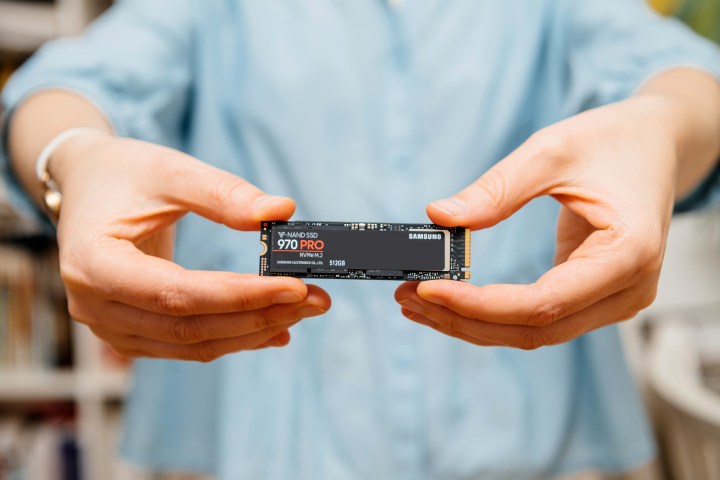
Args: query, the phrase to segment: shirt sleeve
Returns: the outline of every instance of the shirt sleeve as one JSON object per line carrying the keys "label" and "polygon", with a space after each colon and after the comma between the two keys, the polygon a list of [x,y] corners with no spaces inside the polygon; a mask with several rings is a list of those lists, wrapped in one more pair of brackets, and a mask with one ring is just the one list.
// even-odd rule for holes
{"label": "shirt sleeve", "polygon": [[[572,0],[570,4],[569,28],[571,95],[575,103],[586,109],[622,100],[631,96],[651,77],[669,68],[684,67],[700,69],[720,80],[720,51],[715,44],[697,35],[677,19],[663,17],[653,11],[644,0]],[[695,191],[676,205],[676,212],[720,204],[720,162],[716,168]]]}
{"label": "shirt sleeve", "polygon": [[7,127],[17,106],[30,95],[44,89],[62,89],[74,92],[92,102],[109,120],[117,134],[177,147],[181,144],[182,125],[185,119],[191,86],[191,54],[193,31],[193,0],[120,0],[78,37],[59,39],[46,44],[12,76],[2,94],[2,103],[5,113],[0,138],[0,176],[6,179],[11,203],[20,213],[38,219],[40,214],[21,189],[11,170],[7,149]]}

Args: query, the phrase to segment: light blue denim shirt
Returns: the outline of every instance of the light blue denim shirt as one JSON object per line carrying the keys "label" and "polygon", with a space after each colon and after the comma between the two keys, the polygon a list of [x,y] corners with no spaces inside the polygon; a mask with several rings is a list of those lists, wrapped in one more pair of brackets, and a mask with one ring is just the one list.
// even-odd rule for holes
{"label": "light blue denim shirt", "polygon": [[[400,8],[380,0],[121,0],[81,38],[60,40],[45,46],[11,81],[2,98],[9,111],[32,92],[51,86],[69,89],[90,98],[110,118],[118,133],[175,147],[251,181],[271,193],[291,196],[298,201],[297,219],[341,221],[425,222],[424,205],[462,189],[540,128],[582,110],[628,97],[651,75],[675,65],[694,66],[720,75],[719,52],[677,23],[654,16],[640,0],[409,0]],[[153,467],[215,472],[221,480],[238,479],[537,479],[588,468],[620,471],[648,461],[655,452],[644,414],[626,367],[615,327],[604,328],[569,343],[533,351],[476,347],[403,319],[393,299],[394,282],[319,281],[335,300],[329,315],[307,320],[293,328],[293,341],[288,348],[235,354],[207,365],[157,360],[137,361],[122,450],[126,458]],[[473,234],[473,282],[532,282],[552,265],[557,206],[552,199],[539,199],[499,226]],[[257,272],[259,234],[238,232],[191,215],[180,221],[176,261],[189,268]],[[20,208],[29,206],[16,187],[13,194]]]}

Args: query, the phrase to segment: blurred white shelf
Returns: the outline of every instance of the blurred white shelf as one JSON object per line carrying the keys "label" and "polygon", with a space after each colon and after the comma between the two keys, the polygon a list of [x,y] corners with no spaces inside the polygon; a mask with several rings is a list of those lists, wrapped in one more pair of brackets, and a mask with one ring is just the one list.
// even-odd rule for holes
{"label": "blurred white shelf", "polygon": [[75,396],[75,374],[71,371],[51,371],[12,369],[0,370],[0,400],[7,401],[20,401],[49,399],[58,400],[72,400]]}
{"label": "blurred white shelf", "polygon": [[43,3],[14,0],[0,0],[0,49],[24,53],[31,53],[46,41],[59,36],[74,35],[80,33],[98,11],[97,0],[58,0],[48,3]]}
{"label": "blurred white shelf", "polygon": [[127,394],[130,382],[130,376],[129,371],[108,368],[108,369],[89,372],[80,372],[76,373],[76,378],[75,395],[78,400],[89,399],[87,398],[108,400],[117,399],[122,399]]}
{"label": "blurred white shelf", "polygon": [[107,400],[122,399],[126,394],[129,383],[129,372],[112,369],[93,371],[67,371],[8,369],[0,370],[0,401],[62,400]]}
{"label": "blurred white shelf", "polygon": [[53,4],[32,3],[2,0],[0,4],[0,46],[6,50],[26,52],[31,52],[44,42],[56,36],[60,33],[58,22],[57,6]]}

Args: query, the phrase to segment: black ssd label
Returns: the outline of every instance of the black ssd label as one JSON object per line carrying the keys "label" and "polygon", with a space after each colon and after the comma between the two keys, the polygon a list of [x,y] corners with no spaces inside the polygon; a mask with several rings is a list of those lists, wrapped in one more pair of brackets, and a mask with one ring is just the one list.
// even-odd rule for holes
{"label": "black ssd label", "polygon": [[320,228],[312,229],[306,231],[280,227],[275,229],[272,236],[272,267],[277,269],[316,268],[410,270],[443,271],[449,268],[448,260],[449,232],[437,230],[416,231],[350,230],[324,229]]}

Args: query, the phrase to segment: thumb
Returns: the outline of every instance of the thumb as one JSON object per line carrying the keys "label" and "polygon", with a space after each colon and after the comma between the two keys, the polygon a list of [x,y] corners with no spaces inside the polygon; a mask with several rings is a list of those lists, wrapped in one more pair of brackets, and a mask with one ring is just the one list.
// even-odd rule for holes
{"label": "thumb", "polygon": [[174,202],[190,211],[216,222],[238,230],[257,230],[262,220],[288,220],[295,211],[295,202],[288,197],[269,195],[240,177],[234,175],[194,159],[190,159],[190,169],[182,172],[174,172],[169,183]]}
{"label": "thumb", "polygon": [[546,170],[545,163],[530,152],[519,149],[494,166],[468,187],[451,197],[430,203],[427,207],[427,214],[431,221],[442,226],[461,226],[473,229],[478,229],[490,227],[509,217],[532,199],[548,191],[548,179],[543,171]]}

